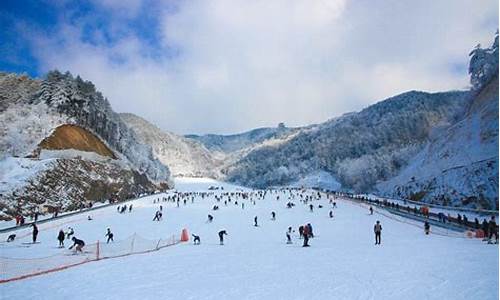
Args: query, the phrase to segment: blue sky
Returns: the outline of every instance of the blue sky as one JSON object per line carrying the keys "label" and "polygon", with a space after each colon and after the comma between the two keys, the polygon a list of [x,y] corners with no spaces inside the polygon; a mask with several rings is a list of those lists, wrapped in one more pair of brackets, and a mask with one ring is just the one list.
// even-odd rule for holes
{"label": "blue sky", "polygon": [[132,112],[144,117],[164,129],[180,133],[230,133],[265,126],[275,126],[280,122],[295,126],[321,122],[344,113],[361,109],[382,99],[410,90],[439,91],[468,88],[468,53],[478,43],[489,46],[498,27],[498,1],[442,0],[384,0],[209,0],[97,0],[79,1],[57,0],[2,0],[0,4],[0,70],[42,77],[50,69],[69,71],[95,83],[118,112]]}

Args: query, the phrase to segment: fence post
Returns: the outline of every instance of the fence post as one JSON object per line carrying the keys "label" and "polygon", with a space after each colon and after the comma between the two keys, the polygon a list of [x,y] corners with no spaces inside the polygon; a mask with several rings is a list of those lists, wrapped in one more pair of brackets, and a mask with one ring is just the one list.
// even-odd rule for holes
{"label": "fence post", "polygon": [[98,239],[96,246],[97,244],[96,255],[96,260],[99,260],[100,258],[100,243]]}

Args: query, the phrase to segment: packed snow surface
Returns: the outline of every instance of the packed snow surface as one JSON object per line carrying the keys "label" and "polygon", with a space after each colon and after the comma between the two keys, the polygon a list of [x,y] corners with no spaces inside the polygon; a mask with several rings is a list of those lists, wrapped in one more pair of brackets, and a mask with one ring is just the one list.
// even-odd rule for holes
{"label": "packed snow surface", "polygon": [[[39,244],[25,246],[30,239],[30,229],[19,230],[15,243],[0,243],[0,256],[22,258],[45,257],[69,251],[57,248],[57,231],[72,226],[75,230],[75,236],[91,243],[99,239],[103,241],[107,226],[115,233],[115,242],[125,239],[134,233],[152,239],[177,234],[184,228],[201,237],[201,245],[193,245],[191,241],[149,253],[93,262],[62,271],[0,285],[1,299],[152,299],[498,299],[498,246],[485,244],[479,240],[446,235],[444,231],[432,228],[437,234],[426,236],[421,228],[401,221],[385,213],[369,215],[367,208],[338,198],[333,220],[327,215],[332,208],[324,194],[321,200],[313,200],[314,212],[296,198],[291,201],[297,205],[287,210],[288,192],[267,193],[265,200],[257,200],[255,205],[244,199],[245,207],[241,207],[242,200],[232,197],[232,201],[225,206],[224,199],[218,203],[213,196],[203,199],[195,197],[193,204],[189,198],[186,205],[169,202],[152,203],[159,195],[150,196],[134,201],[132,213],[119,214],[113,206],[92,212],[93,221],[87,221],[87,214],[40,224]],[[225,187],[214,191],[216,196],[224,192],[247,189],[207,179],[185,179],[177,179],[176,188],[180,191],[207,191],[211,187]],[[310,240],[311,247],[303,248],[297,233],[298,226],[306,223],[312,224],[315,237]],[[383,228],[381,246],[374,246],[373,226],[376,220],[380,220]],[[158,223],[151,221],[159,205],[163,205],[164,219]],[[285,235],[288,225],[294,228],[293,244],[287,246]],[[228,232],[223,246],[219,245],[217,232],[224,229]],[[256,215],[260,226],[254,228],[253,220]],[[212,223],[207,222],[207,214],[215,216]],[[271,220],[271,211],[276,211],[276,221]],[[217,211],[211,211],[213,204],[221,208]],[[0,238],[4,242],[8,234],[2,234]],[[303,195],[312,195],[313,191],[306,191]]]}

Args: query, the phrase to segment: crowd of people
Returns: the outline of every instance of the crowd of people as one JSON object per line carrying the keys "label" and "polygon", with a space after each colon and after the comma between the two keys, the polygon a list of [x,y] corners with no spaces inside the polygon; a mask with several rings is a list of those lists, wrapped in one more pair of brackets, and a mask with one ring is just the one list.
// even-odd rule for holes
{"label": "crowd of people", "polygon": [[[222,203],[226,206],[231,205],[245,209],[245,203],[255,205],[261,200],[268,199],[283,200],[284,208],[293,209],[298,201],[312,214],[316,213],[315,208],[320,209],[324,206],[316,200],[327,199],[329,204],[328,215],[330,219],[334,219],[334,212],[337,207],[336,199],[341,196],[346,196],[333,193],[322,193],[318,191],[306,190],[295,188],[284,188],[282,189],[273,189],[249,191],[237,191],[211,190],[207,192],[173,192],[167,195],[162,195],[152,200],[154,204],[160,205],[154,215],[153,221],[161,221],[164,213],[163,205],[170,202],[179,207],[194,203],[196,198],[202,200],[214,199],[216,203],[212,207],[212,211],[217,211]],[[374,214],[373,206],[405,211],[409,213],[418,214],[425,218],[423,226],[425,236],[431,234],[431,221],[443,223],[452,222],[484,231],[485,240],[498,243],[498,226],[494,215],[488,220],[484,219],[481,224],[477,218],[470,222],[466,215],[459,214],[454,218],[441,212],[434,214],[430,212],[428,208],[420,207],[412,208],[392,202],[357,198],[370,204],[369,209],[369,216]],[[70,240],[74,243],[68,249],[75,249],[75,253],[82,252],[85,245],[83,240],[74,236],[75,232],[71,226],[66,231],[60,230],[57,235],[58,247],[63,248],[65,240]],[[310,240],[315,237],[311,223],[296,225],[298,235],[297,238],[301,240],[302,247],[310,247]],[[373,226],[375,245],[381,245],[382,235],[382,224],[378,219]],[[293,244],[293,238],[295,233],[294,226],[288,226],[285,232],[286,244]],[[133,209],[133,204],[117,205],[116,209],[119,214],[131,213]],[[39,231],[34,221],[31,225],[32,229],[32,242],[36,244]],[[114,242],[114,234],[108,227],[104,236],[106,243]],[[224,245],[224,237],[228,235],[227,229],[217,230],[220,245]],[[201,245],[200,235],[192,234],[194,244]],[[273,209],[270,213],[270,221],[276,221],[278,216]],[[24,217],[20,216],[16,218],[16,225],[23,225]],[[253,227],[260,227],[257,214],[253,219]],[[213,214],[209,214],[205,223],[212,223],[214,219]],[[15,234],[9,236],[7,242],[12,242],[15,238]]]}

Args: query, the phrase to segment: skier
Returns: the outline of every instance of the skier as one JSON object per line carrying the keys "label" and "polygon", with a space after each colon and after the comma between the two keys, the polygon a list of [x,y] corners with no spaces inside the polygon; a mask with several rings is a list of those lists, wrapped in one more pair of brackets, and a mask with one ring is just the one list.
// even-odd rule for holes
{"label": "skier", "polygon": [[66,234],[66,238],[68,239],[72,238],[71,237],[74,233],[74,231],[72,227],[68,227],[68,230]]}
{"label": "skier", "polygon": [[74,246],[75,248],[76,252],[83,252],[82,250],[85,245],[84,241],[76,238],[77,237],[72,237],[72,241],[75,243],[73,245],[69,247],[70,251]]}
{"label": "skier", "polygon": [[255,216],[254,219],[254,226],[257,227],[258,227],[257,216]]}
{"label": "skier", "polygon": [[161,216],[161,212],[160,211],[156,211],[155,216],[153,220],[154,221],[160,221]]}
{"label": "skier", "polygon": [[287,240],[287,244],[292,244],[291,235],[292,231],[292,227],[288,227],[288,231],[286,233]]}
{"label": "skier", "polygon": [[484,233],[484,240],[487,240],[488,235],[489,231],[488,228],[489,230],[489,224],[487,220],[485,219],[484,218],[481,226],[481,227]]}
{"label": "skier", "polygon": [[331,209],[329,212],[329,217],[332,218],[333,218],[333,212]]}
{"label": "skier", "polygon": [[58,234],[57,238],[59,242],[59,247],[62,248],[64,247],[64,243],[65,235],[64,231],[61,229]]}
{"label": "skier", "polygon": [[276,214],[273,210],[271,213],[272,217],[272,220],[275,220],[276,218]]}
{"label": "skier", "polygon": [[497,225],[495,220],[495,216],[492,216],[490,221],[489,222],[489,226],[488,230],[489,232],[488,239],[488,243],[493,243],[493,241],[491,239],[494,234],[495,236],[495,243],[499,244],[498,243],[499,235],[498,236]]}
{"label": "skier", "polygon": [[107,242],[105,243],[109,243],[110,241],[114,242],[113,238],[114,234],[110,231],[110,228],[107,228],[107,232],[105,236],[106,238],[107,236]]}
{"label": "skier", "polygon": [[373,208],[371,205],[369,209],[370,211],[370,215],[373,215]]}
{"label": "skier", "polygon": [[426,235],[428,235],[430,230],[430,225],[428,221],[425,221],[424,226],[424,230]]}
{"label": "skier", "polygon": [[304,226],[300,225],[298,229],[300,238],[303,238],[304,232]]}
{"label": "skier", "polygon": [[310,204],[309,206],[310,212],[313,212],[313,206],[314,208],[313,204]]}
{"label": "skier", "polygon": [[381,235],[382,227],[380,223],[381,222],[377,220],[375,225],[374,226],[374,230],[376,243],[375,243],[376,245],[381,243]]}
{"label": "skier", "polygon": [[308,244],[309,238],[309,228],[306,224],[304,227],[303,225],[303,239],[304,237],[303,247],[309,247],[310,245]]}
{"label": "skier", "polygon": [[213,220],[213,216],[209,214],[208,217],[208,221],[210,224]]}
{"label": "skier", "polygon": [[36,243],[38,232],[38,228],[34,222],[32,225],[33,229],[32,234],[32,239],[33,243]]}
{"label": "skier", "polygon": [[12,242],[15,240],[16,236],[16,234],[13,234],[9,235],[6,241],[7,243]]}
{"label": "skier", "polygon": [[129,209],[129,213],[131,213],[132,209],[132,204],[130,204]]}
{"label": "skier", "polygon": [[228,235],[227,234],[226,230],[221,230],[223,231],[219,231],[218,236],[219,234],[220,244],[220,245],[224,245],[224,235]]}
{"label": "skier", "polygon": [[306,226],[308,230],[308,235],[310,238],[314,238],[313,229],[311,224],[309,222]]}
{"label": "skier", "polygon": [[193,238],[193,241],[195,245],[199,245],[200,243],[200,237],[198,235],[192,234]]}

